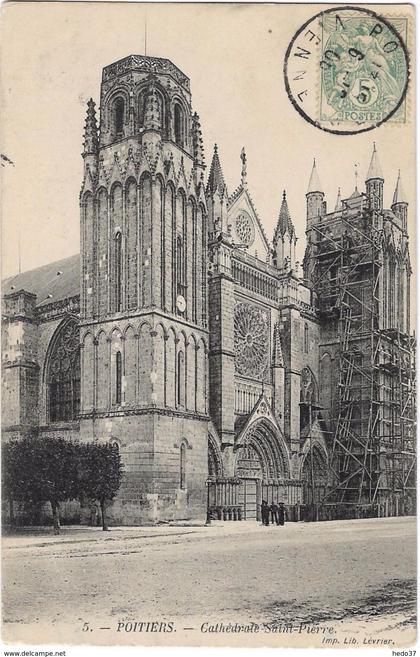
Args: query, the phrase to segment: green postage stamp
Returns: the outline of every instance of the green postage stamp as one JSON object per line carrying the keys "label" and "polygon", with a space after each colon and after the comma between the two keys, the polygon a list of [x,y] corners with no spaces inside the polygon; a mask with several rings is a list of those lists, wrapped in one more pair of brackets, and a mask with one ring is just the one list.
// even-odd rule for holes
{"label": "green postage stamp", "polygon": [[342,6],[323,11],[312,18],[295,34],[287,50],[284,67],[286,88],[290,99],[296,108],[307,120],[323,130],[345,134],[352,134],[372,129],[387,121],[401,123],[406,121],[406,94],[409,81],[408,20],[405,16],[386,18],[368,9]]}

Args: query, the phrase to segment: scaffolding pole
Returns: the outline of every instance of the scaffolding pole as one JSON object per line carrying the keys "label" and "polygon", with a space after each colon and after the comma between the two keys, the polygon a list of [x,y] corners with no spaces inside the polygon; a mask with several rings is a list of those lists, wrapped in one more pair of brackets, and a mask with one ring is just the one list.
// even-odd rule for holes
{"label": "scaffolding pole", "polygon": [[331,484],[323,502],[361,505],[390,504],[394,510],[403,507],[407,494],[413,496],[415,483],[415,415],[414,338],[409,335],[409,325],[400,316],[404,309],[400,300],[400,270],[391,262],[385,248],[383,213],[371,207],[365,194],[343,205],[342,212],[328,216],[311,228],[307,262],[307,275],[317,294],[322,328],[334,327],[336,358],[339,373],[338,390],[331,416],[333,435],[330,463]]}

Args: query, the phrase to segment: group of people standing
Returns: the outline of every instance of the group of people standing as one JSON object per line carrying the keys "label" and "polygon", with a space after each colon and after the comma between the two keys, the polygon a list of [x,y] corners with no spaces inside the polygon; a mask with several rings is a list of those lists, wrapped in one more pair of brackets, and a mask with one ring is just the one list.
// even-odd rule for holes
{"label": "group of people standing", "polygon": [[261,506],[261,513],[262,525],[269,526],[271,516],[271,523],[283,526],[285,522],[286,518],[286,510],[282,501],[278,504],[273,501],[271,505],[268,505],[267,501],[263,499]]}

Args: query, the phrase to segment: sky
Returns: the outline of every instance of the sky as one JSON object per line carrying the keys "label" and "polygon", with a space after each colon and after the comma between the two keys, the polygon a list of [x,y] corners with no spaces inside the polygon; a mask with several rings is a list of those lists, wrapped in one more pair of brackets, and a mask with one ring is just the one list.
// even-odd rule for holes
{"label": "sky", "polygon": [[[301,261],[304,251],[305,195],[314,156],[329,209],[334,209],[338,186],[344,198],[353,192],[355,163],[359,173],[359,190],[363,186],[375,140],[385,178],[384,205],[390,206],[399,168],[410,204],[409,225],[413,253],[415,214],[415,156],[414,95],[411,89],[407,100],[408,120],[403,126],[386,123],[370,132],[357,135],[334,135],[321,131],[304,120],[288,100],[283,79],[283,60],[288,44],[301,25],[321,9],[318,5],[130,4],[126,3],[3,3],[2,50],[2,93],[4,122],[1,137],[1,149],[15,164],[2,168],[2,277],[18,273],[19,233],[21,269],[23,271],[79,252],[79,195],[82,179],[82,147],[86,102],[91,96],[98,103],[102,68],[130,54],[145,54],[145,23],[147,19],[146,55],[168,58],[190,78],[193,108],[200,115],[208,168],[216,141],[229,193],[240,183],[242,146],[247,150],[248,187],[266,232],[271,239],[278,217],[283,189],[287,192],[288,205],[299,238],[297,254]],[[388,5],[382,9],[390,14],[412,11],[408,5],[398,8]]]}

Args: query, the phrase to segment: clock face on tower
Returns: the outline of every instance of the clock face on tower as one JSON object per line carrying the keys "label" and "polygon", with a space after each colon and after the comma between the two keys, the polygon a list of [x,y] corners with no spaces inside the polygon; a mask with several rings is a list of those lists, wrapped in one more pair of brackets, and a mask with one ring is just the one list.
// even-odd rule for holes
{"label": "clock face on tower", "polygon": [[236,217],[235,222],[235,229],[236,233],[239,243],[247,247],[251,246],[254,241],[255,237],[255,231],[253,223],[248,213],[244,211],[240,211]]}
{"label": "clock face on tower", "polygon": [[185,299],[182,295],[178,295],[176,301],[177,308],[179,312],[183,313],[184,312],[186,307],[186,303]]}

